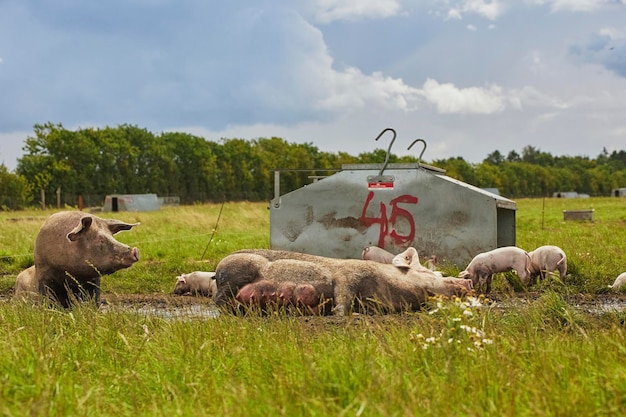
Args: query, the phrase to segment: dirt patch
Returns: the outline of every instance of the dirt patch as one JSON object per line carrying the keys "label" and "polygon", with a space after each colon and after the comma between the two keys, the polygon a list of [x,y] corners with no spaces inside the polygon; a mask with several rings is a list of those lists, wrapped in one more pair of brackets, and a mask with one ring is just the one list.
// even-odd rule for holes
{"label": "dirt patch", "polygon": [[[126,294],[104,293],[102,297],[102,310],[106,311],[111,308],[119,307],[146,314],[150,314],[167,318],[195,317],[212,318],[219,316],[219,311],[211,298],[187,295],[161,294]],[[615,311],[620,312],[626,312],[626,294],[576,294],[563,297],[569,305],[582,311],[593,314]],[[507,294],[503,293],[493,293],[489,295],[489,299],[495,302],[497,307],[505,310],[518,308],[537,300],[543,293],[537,292]],[[344,323],[348,320],[353,321],[372,320],[372,316],[362,315],[355,315],[346,318],[330,316],[324,319],[329,322],[336,321]],[[411,317],[411,313],[406,314],[393,314],[380,317],[375,321],[386,320],[393,322],[397,320],[405,320]],[[13,296],[14,291],[10,290],[0,293],[0,302],[7,301]],[[304,316],[299,318],[304,321],[316,321],[316,317]]]}

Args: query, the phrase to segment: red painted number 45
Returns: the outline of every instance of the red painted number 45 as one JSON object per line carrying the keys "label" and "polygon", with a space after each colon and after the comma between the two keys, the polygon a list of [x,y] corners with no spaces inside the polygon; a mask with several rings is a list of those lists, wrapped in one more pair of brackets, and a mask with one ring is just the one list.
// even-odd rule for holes
{"label": "red painted number 45", "polygon": [[[399,204],[417,204],[418,198],[414,196],[406,194],[398,196],[390,201],[389,205],[391,209],[389,217],[387,217],[387,206],[384,202],[380,202],[380,217],[368,217],[366,213],[374,196],[374,192],[370,190],[366,200],[359,220],[368,226],[379,224],[380,228],[378,246],[383,248],[385,239],[388,235],[392,239],[395,244],[400,246],[405,243],[414,241],[415,235],[415,223],[412,214],[407,210],[399,206]],[[403,218],[409,225],[410,229],[408,235],[401,235],[395,230],[395,226],[399,218]]]}

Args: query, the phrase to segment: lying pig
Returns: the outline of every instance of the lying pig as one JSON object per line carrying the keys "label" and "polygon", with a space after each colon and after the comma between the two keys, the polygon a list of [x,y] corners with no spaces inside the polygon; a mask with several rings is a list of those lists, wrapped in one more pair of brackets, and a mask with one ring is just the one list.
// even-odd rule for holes
{"label": "lying pig", "polygon": [[386,250],[376,246],[368,246],[363,249],[362,254],[362,260],[370,260],[382,263],[391,263],[395,256],[395,255],[390,252],[386,251]]}
{"label": "lying pig", "polygon": [[192,295],[206,296],[211,297],[216,293],[217,288],[215,280],[215,272],[194,271],[190,273],[180,275],[176,277],[177,279],[173,293],[177,295],[181,295],[189,293]]}
{"label": "lying pig", "polygon": [[506,246],[476,255],[467,266],[465,270],[460,272],[459,277],[472,280],[474,286],[488,294],[491,290],[491,286],[492,278],[495,273],[506,272],[513,270],[515,271],[524,285],[528,285],[530,281],[530,258],[527,252],[515,246]]}
{"label": "lying pig", "polygon": [[296,279],[301,283],[312,285],[320,296],[320,304],[324,299],[324,310],[320,314],[333,314],[343,315],[352,310],[391,312],[407,309],[415,310],[421,308],[429,296],[437,294],[450,295],[462,294],[471,290],[472,285],[471,281],[457,278],[445,278],[406,268],[398,268],[391,264],[352,259],[337,259],[286,251],[261,250],[242,250],[229,255],[220,261],[216,269],[216,277],[218,289],[216,300],[218,307],[227,306],[239,288],[259,280],[268,280],[276,282],[287,282]]}
{"label": "lying pig", "polygon": [[67,308],[75,301],[90,299],[100,304],[100,285],[101,277],[132,265],[139,260],[139,252],[136,246],[132,248],[116,240],[113,235],[121,231],[129,230],[139,223],[131,224],[112,219],[105,219],[78,211],[63,211],[51,215],[43,224],[36,238],[34,250],[35,276],[34,281],[39,293]]}
{"label": "lying pig", "polygon": [[558,246],[547,245],[545,246],[541,246],[534,250],[535,251],[528,252],[531,262],[530,270],[532,279],[539,276],[543,279],[546,275],[558,270],[561,281],[565,278],[567,269],[567,260],[564,251]]}
{"label": "lying pig", "polygon": [[616,290],[620,289],[622,286],[626,285],[626,272],[622,272],[616,279],[613,284],[608,287],[612,289]]}
{"label": "lying pig", "polygon": [[[331,307],[325,301],[333,298],[333,290],[331,272],[320,265],[310,262],[291,259],[276,259],[270,263],[265,257],[261,263],[256,255],[247,256],[249,271],[256,270],[255,274],[248,275],[240,270],[239,266],[229,265],[228,271],[235,271],[237,284],[229,279],[227,283],[218,279],[218,296],[216,303],[220,304],[219,297],[227,300],[232,298],[235,288],[239,288],[234,298],[241,304],[249,304],[264,307],[270,302],[274,302],[279,306],[296,306],[306,312],[328,314]],[[229,264],[229,260],[225,258],[220,262],[223,271],[225,265]],[[274,294],[269,297],[267,292],[271,288],[268,281],[273,285]],[[240,281],[242,276],[246,277],[245,281]],[[235,264],[240,263],[236,259]],[[303,286],[305,284],[311,287]]]}

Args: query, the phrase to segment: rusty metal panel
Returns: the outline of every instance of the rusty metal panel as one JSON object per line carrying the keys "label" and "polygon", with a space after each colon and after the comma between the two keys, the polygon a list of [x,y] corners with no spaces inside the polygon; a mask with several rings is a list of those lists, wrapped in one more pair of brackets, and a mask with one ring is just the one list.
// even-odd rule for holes
{"label": "rusty metal panel", "polygon": [[282,196],[276,194],[270,205],[270,243],[272,248],[295,251],[337,258],[360,258],[364,246],[376,245],[396,254],[411,246],[415,247],[422,256],[437,255],[440,260],[463,266],[477,253],[501,246],[515,244],[515,202],[445,176],[442,171],[429,166],[410,164],[389,164],[383,172],[380,164],[365,165],[345,165],[342,171]]}

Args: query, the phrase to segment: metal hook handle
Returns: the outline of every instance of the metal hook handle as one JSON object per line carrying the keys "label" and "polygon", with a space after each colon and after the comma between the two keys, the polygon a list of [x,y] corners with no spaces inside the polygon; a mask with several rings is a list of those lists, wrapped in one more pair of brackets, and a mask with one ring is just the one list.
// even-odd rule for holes
{"label": "metal hook handle", "polygon": [[389,159],[391,148],[396,138],[396,131],[392,128],[387,128],[380,132],[380,134],[375,138],[376,142],[382,135],[388,131],[390,131],[393,133],[393,137],[389,145],[384,163],[379,173],[380,177],[387,166]]}
{"label": "metal hook handle", "polygon": [[418,142],[422,142],[423,144],[423,148],[418,158],[418,169],[421,165],[421,160],[424,153],[426,149],[427,145],[425,140],[420,138],[421,139],[417,139],[412,142],[407,149],[408,150],[409,150]]}

